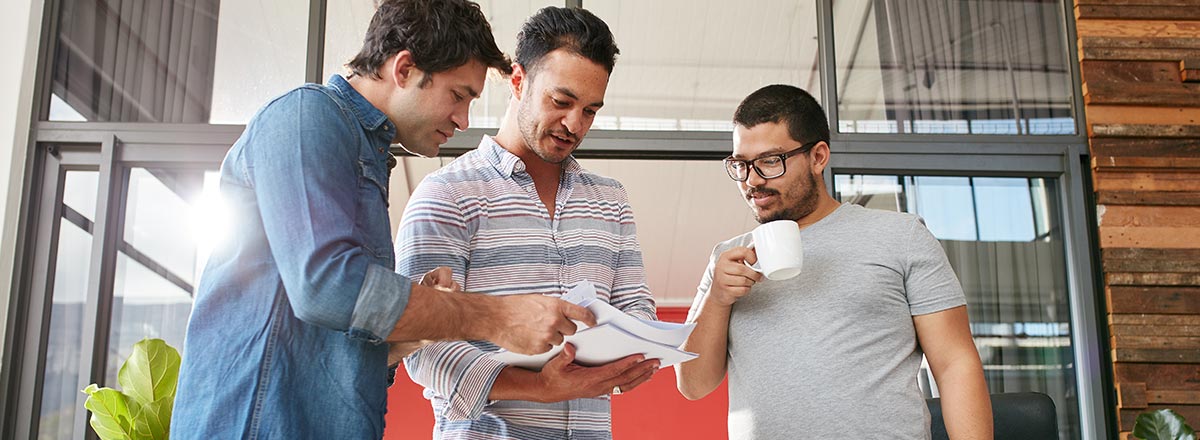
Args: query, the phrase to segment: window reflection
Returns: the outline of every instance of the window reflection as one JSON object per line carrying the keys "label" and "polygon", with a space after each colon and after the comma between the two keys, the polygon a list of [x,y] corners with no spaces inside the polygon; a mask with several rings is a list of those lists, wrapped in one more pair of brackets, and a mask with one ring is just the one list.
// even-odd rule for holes
{"label": "window reflection", "polygon": [[1062,5],[1058,2],[1027,0],[939,0],[916,2],[880,0],[876,1],[835,1],[833,6],[835,55],[839,116],[838,131],[846,133],[1017,134],[1075,134],[1072,110],[1072,90]]}
{"label": "window reflection", "polygon": [[835,197],[843,202],[874,208],[918,214],[941,243],[966,295],[972,333],[984,367],[985,377],[991,392],[1035,391],[1045,393],[1055,401],[1062,438],[1079,438],[1075,372],[1072,347],[1064,245],[1056,208],[1056,181],[1052,179],[1016,178],[864,175],[835,175]]}
{"label": "window reflection", "polygon": [[98,1],[64,0],[61,4],[51,86],[53,97],[49,119],[58,121],[201,123],[242,123],[271,98],[303,83],[309,1],[300,0],[267,0],[251,2],[208,0],[176,0],[172,1],[110,0]]}
{"label": "window reflection", "polygon": [[59,233],[44,376],[39,424],[39,438],[74,438],[76,428],[74,424],[76,412],[79,408],[80,387],[81,348],[84,343],[83,323],[91,257],[93,223],[95,211],[98,171],[68,171],[65,175],[62,206],[63,213],[58,222]]}
{"label": "window reflection", "polygon": [[129,175],[128,201],[125,210],[125,229],[117,260],[112,315],[112,323],[106,376],[109,383],[115,383],[120,366],[131,352],[133,344],[144,338],[160,338],[178,349],[182,349],[187,322],[199,277],[212,245],[224,238],[222,225],[226,222],[218,193],[219,176],[216,171],[133,168]]}

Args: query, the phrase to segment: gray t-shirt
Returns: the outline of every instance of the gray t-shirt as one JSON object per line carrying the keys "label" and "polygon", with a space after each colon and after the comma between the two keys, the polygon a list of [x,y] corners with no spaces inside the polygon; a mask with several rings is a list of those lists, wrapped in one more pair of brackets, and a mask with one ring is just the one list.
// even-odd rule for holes
{"label": "gray t-shirt", "polygon": [[[730,439],[837,438],[874,439],[929,439],[929,415],[916,379],[922,356],[911,317],[965,305],[964,293],[939,243],[916,215],[869,209],[845,203],[827,217],[802,230],[803,272],[790,280],[758,282],[732,309],[728,348],[729,412],[728,426]],[[749,233],[717,245],[697,292],[689,322],[709,289],[716,257],[728,248],[750,244]]]}

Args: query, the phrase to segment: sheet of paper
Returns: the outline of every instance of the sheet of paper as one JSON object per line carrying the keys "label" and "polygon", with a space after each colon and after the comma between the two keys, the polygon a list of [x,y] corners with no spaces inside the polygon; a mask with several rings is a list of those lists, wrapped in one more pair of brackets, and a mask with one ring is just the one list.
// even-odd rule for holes
{"label": "sheet of paper", "polygon": [[[639,353],[653,359],[660,359],[663,367],[692,359],[698,356],[678,349],[685,341],[695,327],[694,323],[682,324],[643,320],[626,314],[606,302],[598,300],[594,286],[589,281],[584,281],[563,295],[561,299],[586,307],[596,316],[597,326],[590,329],[578,322],[580,329],[576,334],[564,338],[564,343],[572,343],[576,348],[576,362],[582,365],[599,365]],[[559,344],[546,353],[531,356],[502,351],[492,355],[494,359],[513,365],[538,370],[563,349]]]}
{"label": "sheet of paper", "polygon": [[[585,329],[565,338],[565,343],[570,343],[576,347],[576,363],[587,366],[595,366],[605,364],[635,354],[643,354],[648,359],[660,359],[661,368],[694,359],[697,355],[679,350],[675,348],[642,339],[609,324],[603,324],[596,327]],[[512,365],[535,370],[539,370],[552,358],[558,355],[563,349],[560,344],[548,352],[532,356],[503,351],[493,355],[493,359]]]}

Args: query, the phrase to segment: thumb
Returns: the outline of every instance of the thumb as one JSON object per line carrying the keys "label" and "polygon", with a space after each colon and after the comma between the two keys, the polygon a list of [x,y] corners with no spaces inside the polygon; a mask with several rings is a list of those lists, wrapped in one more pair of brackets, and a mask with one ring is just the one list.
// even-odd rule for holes
{"label": "thumb", "polygon": [[563,350],[549,361],[547,363],[544,368],[555,370],[560,370],[573,362],[575,357],[576,349],[571,343],[565,343],[563,346]]}
{"label": "thumb", "polygon": [[564,301],[562,301],[561,308],[563,313],[567,318],[583,322],[585,324],[589,327],[597,326],[594,314],[589,310],[584,307]]}

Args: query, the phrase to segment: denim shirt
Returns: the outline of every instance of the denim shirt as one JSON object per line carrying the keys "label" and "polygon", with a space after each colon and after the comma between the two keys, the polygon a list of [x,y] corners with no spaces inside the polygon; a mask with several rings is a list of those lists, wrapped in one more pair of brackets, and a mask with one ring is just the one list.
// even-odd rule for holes
{"label": "denim shirt", "polygon": [[402,274],[395,273],[388,210],[389,144],[395,133],[393,124],[340,76],[333,76],[326,85],[306,84],[270,102],[253,117],[222,163],[220,178],[221,195],[232,214],[234,231],[214,249],[201,278],[187,332],[171,428],[173,439],[380,439],[383,434],[387,395],[392,373],[387,364],[388,345],[383,342],[406,307],[412,283]]}

